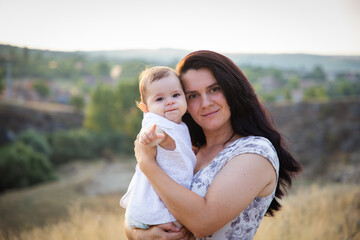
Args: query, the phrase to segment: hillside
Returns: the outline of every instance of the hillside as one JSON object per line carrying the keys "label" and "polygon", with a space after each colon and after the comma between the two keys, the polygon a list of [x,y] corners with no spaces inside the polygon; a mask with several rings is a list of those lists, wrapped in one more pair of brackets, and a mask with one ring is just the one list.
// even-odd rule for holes
{"label": "hillside", "polygon": [[[295,104],[275,104],[267,106],[273,117],[276,125],[285,136],[287,136],[289,148],[304,166],[304,170],[303,177],[308,179],[321,178],[328,180],[340,182],[356,182],[360,183],[360,99],[349,99],[351,100],[324,102],[301,103]],[[68,109],[61,110],[61,108],[45,111],[50,105],[40,105],[36,108],[26,105],[16,105],[3,102],[0,105],[1,129],[10,129],[16,133],[30,127],[40,130],[42,132],[52,132],[59,129],[73,128],[81,126],[83,116],[75,112],[71,113]]]}
{"label": "hillside", "polygon": [[9,130],[14,133],[18,133],[29,128],[39,129],[42,132],[52,132],[63,129],[78,128],[82,126],[83,118],[83,114],[76,111],[71,107],[66,105],[50,103],[30,101],[6,101],[0,98],[0,128],[1,134],[6,131]]}
{"label": "hillside", "polygon": [[[333,56],[302,54],[256,54],[234,53],[223,53],[234,61],[238,66],[255,66],[268,68],[269,67],[274,67],[289,70],[299,70],[308,71],[313,69],[314,67],[321,66],[324,70],[332,72],[338,72],[347,71],[360,73],[360,56]],[[86,52],[83,53],[93,56],[100,56],[122,60],[135,59],[140,59],[161,64],[176,63],[187,54],[191,52],[190,50],[170,49],[158,49],[154,50],[144,49],[135,49],[131,50],[108,51]]]}
{"label": "hillside", "polygon": [[319,102],[294,104],[288,105],[276,105],[268,106],[274,118],[276,124],[284,135],[288,137],[289,141],[289,146],[291,150],[304,166],[304,177],[312,179],[317,178],[323,178],[327,180],[339,182],[355,182],[360,183],[360,99],[354,99],[343,101],[334,101],[323,103]]}

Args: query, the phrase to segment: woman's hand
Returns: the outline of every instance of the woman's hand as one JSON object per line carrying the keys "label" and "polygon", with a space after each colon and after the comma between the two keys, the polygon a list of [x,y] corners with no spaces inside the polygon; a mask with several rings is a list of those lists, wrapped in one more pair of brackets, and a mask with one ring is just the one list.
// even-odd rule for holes
{"label": "woman's hand", "polygon": [[[188,230],[184,227],[181,227],[180,229],[173,223],[165,223],[167,224],[162,224],[155,226],[160,228],[164,231],[168,233],[170,233],[169,236],[170,237],[176,237],[181,236],[177,233],[181,233],[184,235],[178,240],[195,240],[195,238],[193,234]],[[178,239],[179,238],[174,238],[176,239]],[[172,239],[174,239],[173,238],[169,238]],[[168,239],[167,237],[166,239]]]}
{"label": "woman's hand", "polygon": [[155,226],[154,226],[150,228],[155,228],[154,231],[157,235],[155,236],[160,236],[160,238],[155,238],[158,239],[170,239],[187,240],[191,240],[196,238],[192,238],[193,236],[190,231],[183,227],[179,229],[172,223],[165,223],[167,224],[162,224]]}
{"label": "woman's hand", "polygon": [[185,228],[178,229],[173,223],[169,223],[157,225],[153,226],[146,230],[142,229],[132,229],[128,227],[126,223],[125,224],[126,234],[129,240],[163,240],[161,239],[167,240],[191,240],[195,239],[191,233]]}
{"label": "woman's hand", "polygon": [[139,138],[140,134],[138,134],[137,138],[134,143],[134,148],[135,156],[140,168],[143,172],[147,170],[145,169],[152,164],[156,164],[155,155],[156,157],[156,148],[157,147],[148,145],[141,143],[141,142]]}

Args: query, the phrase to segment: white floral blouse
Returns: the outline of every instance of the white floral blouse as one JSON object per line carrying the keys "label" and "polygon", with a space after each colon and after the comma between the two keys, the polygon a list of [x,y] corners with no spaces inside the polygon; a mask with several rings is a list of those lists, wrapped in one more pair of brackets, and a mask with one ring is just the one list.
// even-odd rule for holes
{"label": "white floral blouse", "polygon": [[[194,175],[190,188],[194,192],[204,197],[209,186],[216,175],[228,161],[238,155],[246,153],[254,153],[262,156],[269,160],[275,169],[278,177],[279,167],[279,160],[275,149],[270,141],[264,137],[252,136],[247,136],[239,139],[235,141],[219,153],[213,161],[207,166]],[[206,237],[198,238],[196,239],[207,240],[249,240],[253,238],[267,210],[275,195],[275,189],[269,196],[263,197],[258,197],[253,200],[247,208],[231,221],[214,233]]]}

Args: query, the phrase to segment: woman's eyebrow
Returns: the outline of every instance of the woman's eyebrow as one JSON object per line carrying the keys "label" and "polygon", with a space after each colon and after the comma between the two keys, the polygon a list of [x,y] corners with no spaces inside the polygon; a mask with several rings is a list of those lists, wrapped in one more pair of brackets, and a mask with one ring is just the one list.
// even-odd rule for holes
{"label": "woman's eyebrow", "polygon": [[186,94],[196,93],[198,91],[184,91],[185,95]]}
{"label": "woman's eyebrow", "polygon": [[206,88],[208,89],[219,85],[217,82],[215,83],[210,85]]}
{"label": "woman's eyebrow", "polygon": [[[206,87],[206,89],[209,89],[219,85],[218,83],[214,83]],[[192,91],[184,91],[185,94],[195,93],[198,91],[194,90]]]}

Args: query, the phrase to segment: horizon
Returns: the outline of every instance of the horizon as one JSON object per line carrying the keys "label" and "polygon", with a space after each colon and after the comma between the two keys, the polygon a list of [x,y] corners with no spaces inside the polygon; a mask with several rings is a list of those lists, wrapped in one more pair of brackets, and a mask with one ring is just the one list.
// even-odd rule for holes
{"label": "horizon", "polygon": [[[24,45],[22,46],[9,43],[0,42],[0,45],[8,46],[18,48],[26,48],[30,50],[41,51],[59,52],[64,53],[80,53],[103,52],[107,52],[130,51],[151,51],[168,50],[185,51],[190,53],[191,52],[199,50],[211,50],[209,49],[200,49],[192,50],[177,48],[164,47],[156,48],[138,48],[120,49],[90,50],[62,50],[43,48],[35,48]],[[356,54],[329,54],[315,53],[293,52],[281,52],[275,53],[255,52],[249,53],[251,52],[231,52],[217,51],[222,54],[237,55],[306,55],[313,56],[346,57],[360,57],[360,53]]]}
{"label": "horizon", "polygon": [[138,49],[182,49],[188,51],[207,49],[223,53],[238,54],[298,54],[344,56],[360,56],[360,0],[296,0],[292,1],[282,0],[265,1],[261,0],[224,0],[220,2],[209,0],[184,0],[179,4],[166,0],[154,0],[150,2],[145,0],[135,0],[130,2],[123,0],[79,0],[75,1],[67,0],[59,1],[37,0],[0,0],[0,8],[3,12],[0,16],[0,27],[2,31],[0,38],[0,43],[33,49],[67,52],[84,51],[116,51]]}

